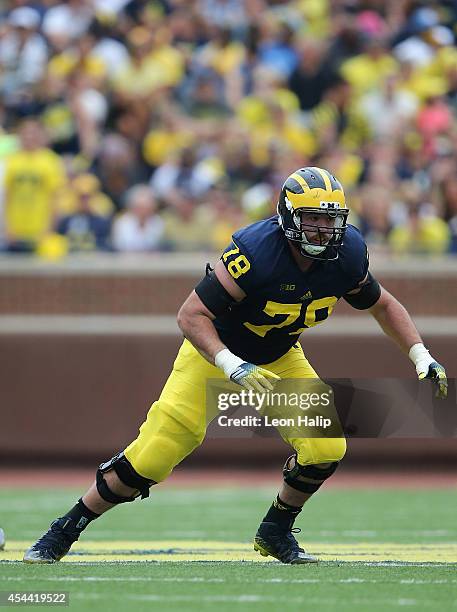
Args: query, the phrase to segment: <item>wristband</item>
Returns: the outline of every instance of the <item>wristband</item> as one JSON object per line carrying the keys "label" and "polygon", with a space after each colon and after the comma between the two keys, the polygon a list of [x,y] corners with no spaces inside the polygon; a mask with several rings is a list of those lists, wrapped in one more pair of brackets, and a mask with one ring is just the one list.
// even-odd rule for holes
{"label": "wristband", "polygon": [[411,347],[409,351],[409,357],[415,365],[417,373],[420,379],[425,378],[427,375],[429,367],[435,360],[431,356],[429,352],[422,343],[417,343]]}
{"label": "wristband", "polygon": [[231,374],[242,364],[246,362],[245,361],[233,354],[228,348],[224,348],[215,355],[214,361],[216,366],[223,370],[227,377],[230,378]]}
{"label": "wristband", "polygon": [[433,360],[427,348],[421,343],[417,343],[412,346],[409,351],[409,357],[414,364],[416,365],[419,360],[430,360],[430,364]]}

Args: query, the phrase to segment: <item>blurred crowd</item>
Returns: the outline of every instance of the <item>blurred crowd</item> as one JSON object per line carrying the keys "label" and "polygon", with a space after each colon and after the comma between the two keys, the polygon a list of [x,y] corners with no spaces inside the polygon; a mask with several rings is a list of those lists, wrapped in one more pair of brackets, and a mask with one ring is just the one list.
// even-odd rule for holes
{"label": "blurred crowd", "polygon": [[112,251],[128,252],[222,250],[237,227],[274,214],[281,183],[295,168],[312,164],[330,169],[344,185],[351,210],[350,221],[359,227],[373,248],[398,253],[457,253],[457,0],[434,2],[411,0],[58,0],[29,1],[11,0],[0,7],[0,250],[60,258],[69,252]]}

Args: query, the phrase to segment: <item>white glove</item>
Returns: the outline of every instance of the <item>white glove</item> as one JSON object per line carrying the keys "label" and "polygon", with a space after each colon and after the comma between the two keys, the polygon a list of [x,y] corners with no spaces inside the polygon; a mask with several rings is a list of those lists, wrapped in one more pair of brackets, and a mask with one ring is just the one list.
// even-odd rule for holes
{"label": "white glove", "polygon": [[437,388],[436,392],[436,396],[444,400],[447,396],[447,386],[448,388],[446,373],[444,367],[436,361],[422,343],[417,343],[410,348],[409,355],[410,359],[415,364],[416,370],[419,380],[429,378],[433,380]]}
{"label": "white glove", "polygon": [[273,385],[268,379],[275,381],[280,380],[279,376],[270,371],[243,360],[232,353],[229,349],[225,348],[216,354],[215,359],[215,365],[224,371],[225,375],[231,380],[248,390],[252,390],[262,393],[273,390]]}

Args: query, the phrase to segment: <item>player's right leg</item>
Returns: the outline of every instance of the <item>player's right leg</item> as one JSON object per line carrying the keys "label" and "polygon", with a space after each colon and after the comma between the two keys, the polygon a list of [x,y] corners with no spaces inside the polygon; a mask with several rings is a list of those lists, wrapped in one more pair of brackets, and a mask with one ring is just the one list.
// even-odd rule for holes
{"label": "player's right leg", "polygon": [[206,361],[186,340],[179,352],[172,372],[157,402],[152,405],[145,422],[141,425],[138,437],[121,453],[99,467],[95,482],[82,498],[63,516],[52,522],[50,529],[24,554],[24,561],[30,563],[54,563],[63,557],[88,525],[106,511],[121,503],[133,501],[138,497],[148,497],[150,486],[165,480],[174,468],[203,441],[206,430],[205,390],[207,378],[219,378],[223,376],[220,370]]}

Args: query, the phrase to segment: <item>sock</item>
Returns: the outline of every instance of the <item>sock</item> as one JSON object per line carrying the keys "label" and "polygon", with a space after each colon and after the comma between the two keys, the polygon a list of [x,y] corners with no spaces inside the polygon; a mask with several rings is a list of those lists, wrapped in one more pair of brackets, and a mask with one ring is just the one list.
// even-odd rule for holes
{"label": "sock", "polygon": [[100,515],[93,512],[83,503],[82,499],[79,499],[76,505],[65,514],[63,518],[68,518],[74,521],[76,530],[78,537],[83,530],[87,527],[89,523],[99,517]]}
{"label": "sock", "polygon": [[282,501],[279,496],[275,499],[263,520],[265,522],[272,522],[285,529],[291,529],[297,516],[301,511],[303,507],[298,507],[292,506]]}

